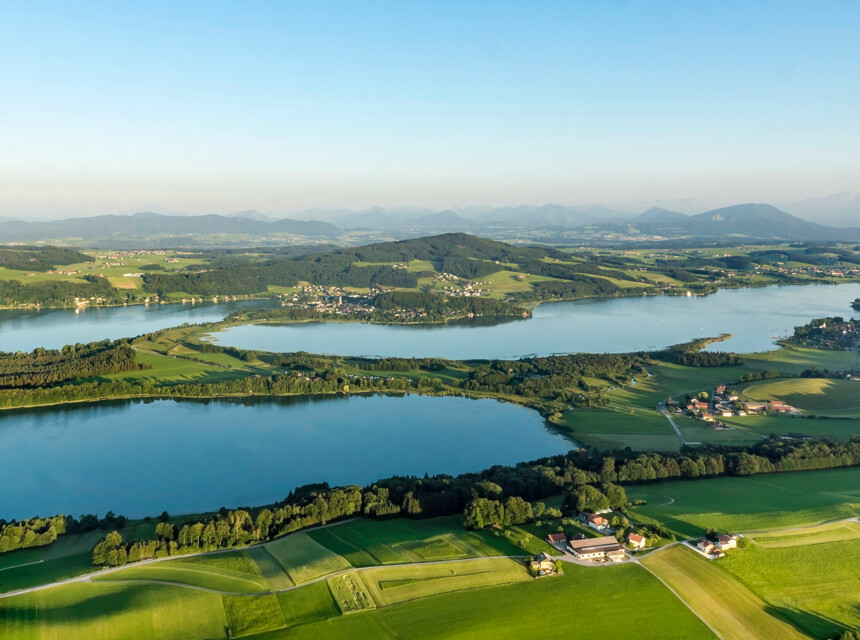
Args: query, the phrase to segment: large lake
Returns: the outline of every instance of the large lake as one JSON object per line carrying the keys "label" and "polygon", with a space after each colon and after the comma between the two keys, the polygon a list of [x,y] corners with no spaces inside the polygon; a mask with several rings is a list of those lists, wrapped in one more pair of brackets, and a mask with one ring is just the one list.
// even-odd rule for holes
{"label": "large lake", "polygon": [[44,309],[0,310],[0,352],[30,351],[37,347],[50,348],[59,348],[65,345],[136,336],[185,323],[199,323],[220,321],[228,314],[241,308],[266,306],[272,303],[267,300],[242,300],[220,303],[181,303],[161,305],[134,305],[119,307],[95,307],[83,309],[77,313],[72,309]]}
{"label": "large lake", "polygon": [[732,333],[733,339],[713,345],[712,349],[743,353],[767,351],[776,348],[774,340],[790,334],[794,328],[816,317],[856,315],[849,303],[860,296],[860,284],[839,285],[775,286],[762,288],[730,289],[700,297],[657,296],[586,300],[542,304],[535,311],[533,318],[489,325],[485,323],[397,326],[360,323],[319,323],[236,326],[210,336],[216,343],[250,349],[289,352],[302,350],[314,353],[366,356],[431,356],[458,359],[507,358],[577,352],[626,352],[658,349],[697,338]]}
{"label": "large lake", "polygon": [[0,518],[26,518],[34,515],[104,513],[108,510],[131,517],[210,510],[270,503],[283,499],[296,486],[325,480],[333,485],[362,484],[393,475],[454,474],[566,452],[576,445],[547,429],[537,412],[491,400],[412,396],[365,396],[282,399],[195,401],[156,400],[74,405],[58,409],[3,412],[0,418]]}

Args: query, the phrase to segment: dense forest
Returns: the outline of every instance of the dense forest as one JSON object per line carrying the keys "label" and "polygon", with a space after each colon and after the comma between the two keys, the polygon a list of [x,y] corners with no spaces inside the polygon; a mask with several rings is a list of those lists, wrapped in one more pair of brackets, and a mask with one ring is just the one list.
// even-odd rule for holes
{"label": "dense forest", "polygon": [[0,279],[0,307],[5,307],[19,305],[36,305],[58,307],[73,306],[80,300],[96,299],[100,298],[108,302],[126,299],[125,294],[120,294],[110,283],[107,278],[87,275],[81,277],[84,282],[78,282],[61,280],[25,283],[15,280]]}
{"label": "dense forest", "polygon": [[87,255],[71,249],[51,246],[16,246],[14,247],[0,247],[0,267],[16,270],[36,272],[45,272],[53,269],[59,265],[94,262],[94,259]]}
{"label": "dense forest", "polygon": [[564,493],[565,511],[572,514],[580,510],[627,506],[626,494],[621,486],[670,479],[690,479],[846,467],[860,464],[860,436],[847,443],[821,442],[790,442],[774,438],[757,443],[749,449],[716,446],[700,447],[675,454],[616,452],[610,455],[597,455],[592,451],[580,450],[514,466],[495,466],[482,472],[457,476],[393,477],[378,481],[363,489],[353,486],[330,489],[326,484],[298,488],[278,504],[256,509],[223,510],[209,519],[185,522],[180,529],[165,521],[158,525],[155,539],[127,542],[118,531],[107,535],[93,550],[93,564],[115,566],[144,559],[230,548],[270,540],[301,529],[357,514],[380,518],[398,515],[417,518],[463,513],[465,525],[474,527],[525,522],[535,517],[530,502]]}
{"label": "dense forest", "polygon": [[41,387],[51,387],[70,380],[148,368],[136,361],[135,354],[128,340],[104,341],[87,344],[68,345],[59,350],[46,350],[40,347],[29,353],[0,353],[0,389],[31,389]]}

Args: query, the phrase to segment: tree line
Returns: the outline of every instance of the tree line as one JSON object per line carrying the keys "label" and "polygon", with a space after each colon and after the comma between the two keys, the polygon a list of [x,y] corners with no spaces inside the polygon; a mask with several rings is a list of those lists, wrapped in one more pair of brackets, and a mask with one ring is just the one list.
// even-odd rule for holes
{"label": "tree line", "polygon": [[52,544],[61,535],[68,533],[82,533],[100,528],[106,530],[123,527],[127,521],[124,517],[108,512],[104,518],[100,519],[94,514],[83,515],[78,519],[63,515],[59,515],[45,518],[37,517],[25,520],[8,522],[0,518],[0,553]]}
{"label": "tree line", "polygon": [[93,549],[93,562],[98,565],[118,565],[143,559],[223,549],[267,541],[300,530],[358,514],[376,518],[399,516],[422,518],[461,513],[467,526],[478,528],[492,524],[518,524],[535,518],[530,502],[565,493],[565,510],[578,511],[624,506],[628,500],[622,485],[677,479],[689,479],[856,466],[860,463],[860,437],[856,436],[849,442],[797,442],[768,439],[748,448],[712,446],[666,454],[621,451],[603,455],[585,449],[512,466],[497,465],[479,473],[417,477],[397,476],[381,480],[363,489],[356,486],[330,488],[325,483],[298,488],[279,503],[260,508],[223,509],[213,517],[184,523],[179,529],[169,523],[159,524],[155,538],[127,543],[118,532],[110,533]]}

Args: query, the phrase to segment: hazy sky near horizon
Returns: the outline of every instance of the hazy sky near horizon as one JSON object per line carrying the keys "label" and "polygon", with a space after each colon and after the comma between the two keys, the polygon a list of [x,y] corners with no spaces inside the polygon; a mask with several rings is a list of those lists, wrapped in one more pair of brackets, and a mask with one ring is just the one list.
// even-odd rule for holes
{"label": "hazy sky near horizon", "polygon": [[112,213],[145,210],[222,213],[251,208],[278,213],[313,207],[499,205],[641,201],[670,197],[732,202],[786,200],[860,189],[860,2],[736,2],[704,3],[584,0],[576,2],[33,2],[0,4],[0,215],[33,216]]}

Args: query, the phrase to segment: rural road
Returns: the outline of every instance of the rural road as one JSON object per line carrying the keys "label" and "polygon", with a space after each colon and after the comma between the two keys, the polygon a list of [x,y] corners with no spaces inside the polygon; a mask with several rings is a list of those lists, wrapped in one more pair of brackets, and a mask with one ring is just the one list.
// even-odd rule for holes
{"label": "rural road", "polygon": [[688,442],[683,434],[671,416],[666,408],[666,403],[664,399],[658,406],[658,410],[665,416],[678,437],[682,446],[689,444],[702,444],[698,442]]}

